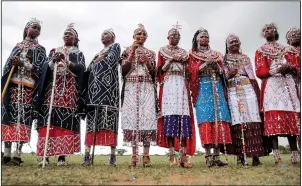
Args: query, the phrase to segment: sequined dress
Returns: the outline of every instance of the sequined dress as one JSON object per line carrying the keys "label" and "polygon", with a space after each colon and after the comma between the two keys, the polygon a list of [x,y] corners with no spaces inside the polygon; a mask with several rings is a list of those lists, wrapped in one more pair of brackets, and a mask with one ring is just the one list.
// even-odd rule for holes
{"label": "sequined dress", "polygon": [[[160,119],[159,117],[158,121],[158,138],[157,142],[159,146],[164,147],[168,147],[168,137],[174,137],[174,147],[177,151],[180,146],[180,139],[185,137],[186,141],[186,153],[192,155],[195,153],[196,142],[195,139],[195,130],[193,110],[192,105],[188,81],[189,77],[188,64],[188,53],[183,49],[177,46],[168,45],[161,48],[158,55],[158,61],[157,68],[158,66],[157,79],[160,86],[159,93]],[[174,55],[182,56],[183,62],[172,62],[167,68],[167,63],[172,60]]]}
{"label": "sequined dress", "polygon": [[[226,99],[223,71],[222,64],[222,54],[213,50],[209,49],[210,50],[195,52],[197,51],[190,51],[190,61],[191,85],[191,89],[193,98],[193,102],[195,106],[196,110],[196,115],[201,141],[203,145],[207,144],[211,145],[218,144],[231,144],[230,124],[231,120],[229,109],[227,104]],[[212,67],[206,64],[210,61],[214,61],[218,63],[218,67],[220,72],[216,74],[216,80],[213,79],[212,74]],[[214,101],[214,83],[217,88],[215,92],[216,97],[216,101]],[[216,109],[217,125],[215,122],[215,107]]]}

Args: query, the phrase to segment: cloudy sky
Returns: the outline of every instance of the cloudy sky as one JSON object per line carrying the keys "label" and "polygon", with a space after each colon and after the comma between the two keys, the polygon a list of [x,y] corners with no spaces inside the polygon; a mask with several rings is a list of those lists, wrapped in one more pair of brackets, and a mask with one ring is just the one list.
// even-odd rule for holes
{"label": "cloudy sky", "polygon": [[[116,42],[120,43],[123,49],[131,44],[133,31],[137,28],[137,24],[142,23],[145,27],[149,36],[145,44],[146,47],[157,52],[160,47],[167,44],[167,33],[177,21],[182,25],[180,46],[188,50],[191,48],[191,43],[194,33],[201,27],[207,29],[210,35],[210,44],[212,48],[225,54],[225,39],[230,33],[234,33],[240,37],[242,44],[242,51],[248,55],[253,61],[255,50],[266,42],[260,36],[261,29],[264,24],[273,22],[277,24],[280,37],[279,43],[286,45],[285,36],[286,32],[291,26],[300,27],[300,2],[214,2],[120,2],[19,2],[10,2],[4,1],[2,4],[2,62],[6,61],[12,49],[16,43],[21,41],[24,27],[30,18],[35,17],[43,22],[41,33],[39,40],[40,44],[46,48],[48,54],[51,49],[63,45],[62,35],[66,27],[69,23],[75,23],[75,28],[79,34],[80,44],[80,49],[85,55],[87,66],[93,57],[102,47],[100,39],[103,30],[113,28],[116,35]],[[36,150],[37,133],[33,131],[30,146],[27,145],[24,150],[27,151]],[[167,150],[157,147],[151,149],[151,154],[157,153],[162,154]],[[109,148],[105,148],[97,147],[97,152],[108,152]],[[85,127],[85,121],[82,124],[82,139],[84,139]],[[119,148],[121,148],[122,140],[122,134],[119,137]],[[199,138],[197,141],[197,148],[201,147]],[[287,140],[282,139],[281,143],[285,144]]]}

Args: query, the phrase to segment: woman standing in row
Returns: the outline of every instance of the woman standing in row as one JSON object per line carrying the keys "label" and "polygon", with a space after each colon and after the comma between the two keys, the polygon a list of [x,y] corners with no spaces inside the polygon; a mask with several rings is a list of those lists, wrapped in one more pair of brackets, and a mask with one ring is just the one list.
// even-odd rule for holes
{"label": "woman standing in row", "polygon": [[247,157],[253,157],[252,165],[256,166],[260,164],[259,157],[264,155],[268,155],[268,149],[263,147],[263,124],[261,119],[258,105],[260,92],[249,57],[241,52],[241,43],[239,37],[231,33],[226,40],[226,53],[224,59],[224,67],[226,74],[226,78],[228,85],[228,101],[232,119],[231,134],[232,138],[233,154],[237,155],[237,164],[247,165]]}
{"label": "woman standing in row", "polygon": [[300,103],[297,86],[294,77],[297,71],[297,66],[292,65],[285,60],[283,60],[284,58],[285,47],[277,42],[279,35],[275,24],[271,23],[264,26],[261,33],[267,42],[256,51],[255,56],[256,76],[262,80],[261,86],[260,105],[260,109],[264,114],[264,136],[269,136],[272,141],[274,155],[276,164],[282,164],[282,160],[278,148],[278,137],[287,137],[292,153],[291,163],[295,164],[298,162],[297,139],[297,135],[299,134],[300,110]]}
{"label": "woman standing in row", "polygon": [[[200,137],[202,144],[206,151],[206,164],[210,167],[214,165],[221,166],[227,165],[227,163],[222,162],[220,159],[220,149],[222,148],[225,154],[227,150],[227,145],[232,143],[230,131],[230,125],[231,119],[225,95],[224,72],[222,63],[223,59],[222,54],[211,49],[209,45],[209,35],[206,29],[200,28],[194,35],[192,43],[192,49],[190,52],[190,56],[189,60],[190,66],[191,79],[190,79],[193,102],[196,109],[196,114]],[[214,154],[211,154],[211,148],[214,148]]]}
{"label": "woman standing in row", "polygon": [[[85,68],[85,59],[83,54],[79,49],[79,43],[78,34],[72,23],[66,29],[63,36],[64,46],[59,47],[51,50],[47,62],[44,64],[39,86],[38,97],[36,104],[36,108],[38,121],[38,131],[37,156],[43,156],[44,154],[47,132],[49,132],[46,156],[58,156],[58,166],[65,165],[65,155],[72,154],[80,151],[80,120],[79,109],[80,93],[82,89],[82,78]],[[50,120],[50,130],[47,131],[49,113],[51,113]],[[53,99],[53,103],[52,108],[50,108],[51,99]],[[49,163],[48,157],[45,164]],[[55,79],[55,84],[53,88],[53,82]],[[56,74],[53,73],[56,67]]]}
{"label": "woman standing in row", "polygon": [[[23,32],[23,41],[17,44],[13,49],[4,67],[3,74],[1,81],[1,87],[2,97],[1,110],[2,114],[1,119],[2,140],[5,145],[3,163],[6,164],[10,162],[11,164],[20,166],[23,162],[21,159],[21,153],[23,144],[30,141],[32,123],[33,121],[32,109],[33,95],[34,91],[37,87],[38,82],[43,64],[46,60],[46,52],[44,47],[38,43],[38,39],[41,29],[41,22],[34,18],[27,23]],[[12,142],[17,142],[17,148],[11,160],[11,148]],[[8,86],[4,92],[5,83],[8,83]],[[10,76],[11,72],[13,76]]]}
{"label": "woman standing in row", "polygon": [[121,99],[122,99],[121,118],[122,124],[124,145],[132,146],[132,160],[129,166],[138,167],[138,154],[139,146],[144,146],[143,159],[143,165],[147,167],[151,166],[151,162],[149,154],[150,145],[156,143],[156,132],[157,128],[156,123],[156,87],[155,82],[156,68],[156,64],[155,60],[156,54],[152,51],[144,47],[144,44],[148,36],[145,27],[141,24],[139,24],[138,28],[134,31],[133,36],[134,41],[132,46],[126,48],[122,55],[122,74],[124,82],[123,83]]}

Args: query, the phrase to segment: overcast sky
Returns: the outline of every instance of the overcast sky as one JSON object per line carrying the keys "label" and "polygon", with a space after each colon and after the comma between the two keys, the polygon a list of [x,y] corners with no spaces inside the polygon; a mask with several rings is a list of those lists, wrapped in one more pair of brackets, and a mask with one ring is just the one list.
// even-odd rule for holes
{"label": "overcast sky", "polygon": [[[273,22],[277,24],[280,37],[279,43],[286,45],[285,34],[290,27],[300,27],[300,2],[197,2],[41,2],[11,2],[3,1],[2,6],[2,62],[5,62],[16,43],[21,41],[25,24],[27,23],[30,18],[35,17],[43,22],[39,43],[45,47],[48,53],[52,49],[63,45],[62,35],[66,27],[69,23],[75,23],[75,28],[79,34],[80,44],[80,49],[85,55],[87,66],[95,54],[103,47],[100,40],[103,30],[113,28],[116,35],[116,42],[121,44],[123,51],[125,47],[132,45],[132,40],[133,31],[137,28],[137,24],[142,23],[145,27],[148,33],[148,37],[145,46],[157,53],[159,48],[167,44],[167,33],[177,21],[182,25],[180,47],[190,50],[193,36],[200,27],[207,29],[210,35],[210,44],[212,48],[225,54],[225,39],[231,32],[239,36],[242,44],[242,51],[248,55],[253,63],[255,50],[260,47],[265,41],[260,37],[261,29],[264,24]],[[36,150],[37,133],[33,131],[32,136],[31,145],[25,147],[24,151]],[[167,150],[157,147],[151,147],[151,154],[158,153],[162,154]],[[82,145],[84,142],[85,122],[82,122]],[[119,148],[122,144],[122,136],[119,132]],[[197,140],[197,150],[201,146],[199,138]],[[282,140],[281,144],[285,144],[287,140]],[[97,147],[97,152],[100,152],[101,148]],[[105,148],[106,154],[110,148]],[[84,145],[81,150],[84,151]]]}

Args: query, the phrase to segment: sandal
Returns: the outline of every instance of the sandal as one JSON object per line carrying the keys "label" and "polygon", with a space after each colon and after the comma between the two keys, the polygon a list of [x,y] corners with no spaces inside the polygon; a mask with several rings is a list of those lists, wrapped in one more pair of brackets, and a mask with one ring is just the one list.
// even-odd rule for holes
{"label": "sandal", "polygon": [[221,167],[229,165],[227,164],[229,163],[225,163],[223,162],[219,159],[220,155],[213,155],[214,163],[215,165]]}
{"label": "sandal", "polygon": [[213,156],[211,155],[207,155],[205,156],[206,160],[206,164],[209,168],[213,166],[214,166]]}
{"label": "sandal", "polygon": [[180,163],[181,167],[188,168],[192,168],[193,166],[194,165],[190,162],[189,161],[187,156],[186,155],[182,155],[180,159]]}
{"label": "sandal", "polygon": [[109,158],[109,166],[116,166],[115,161],[116,163],[116,155],[115,154],[111,154]]}
{"label": "sandal", "polygon": [[173,167],[174,168],[179,166],[179,161],[178,163],[177,159],[174,154],[172,156],[171,154],[169,158],[170,166],[171,167]]}
{"label": "sandal", "polygon": [[133,154],[132,157],[132,159],[129,165],[130,168],[136,168],[136,167],[138,164],[138,158],[136,154]]}
{"label": "sandal", "polygon": [[152,167],[151,160],[150,161],[150,156],[147,154],[146,153],[143,157],[143,167],[147,168],[148,167]]}

